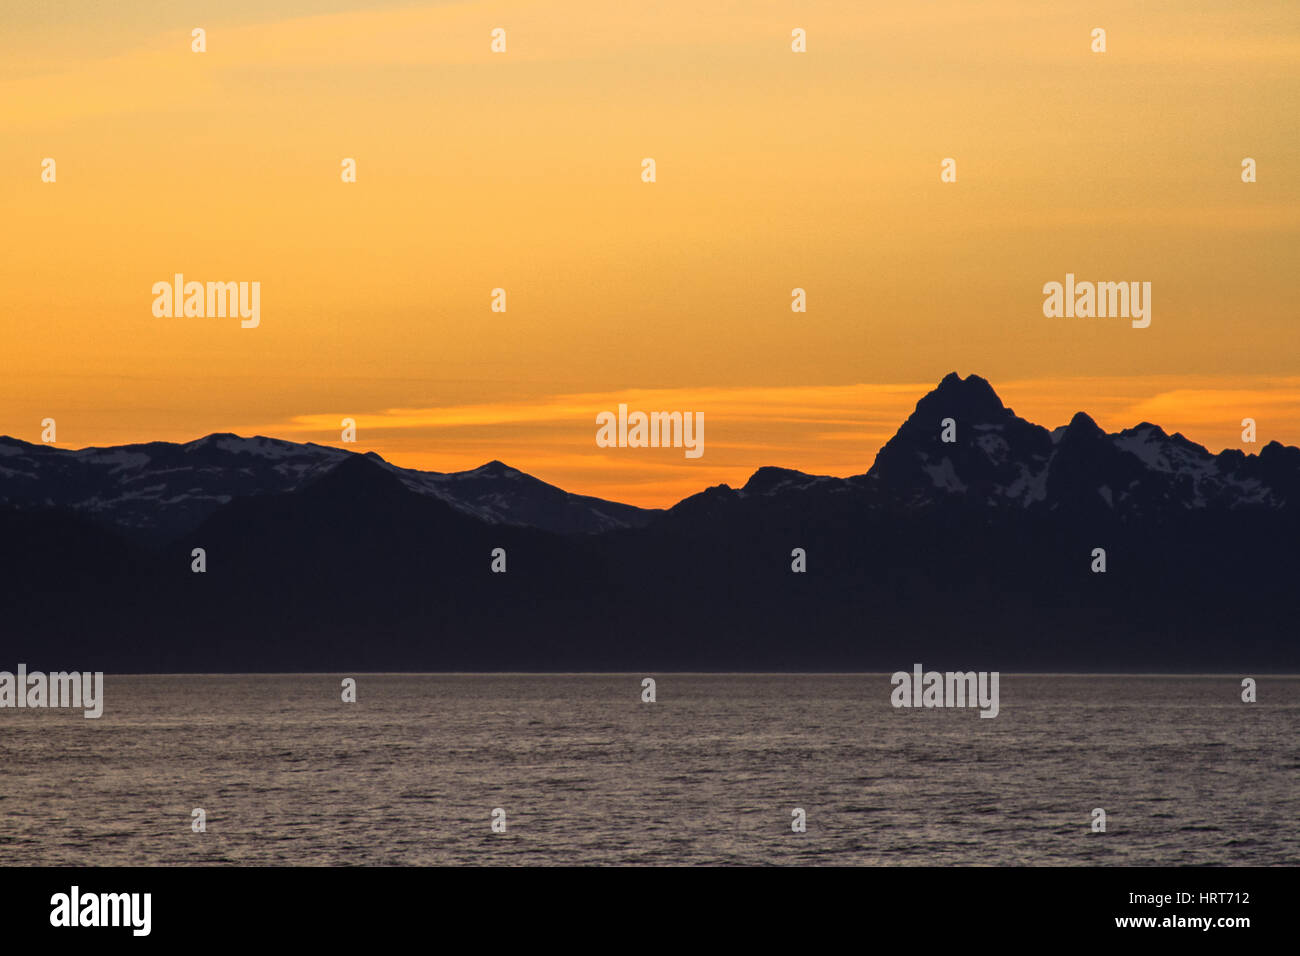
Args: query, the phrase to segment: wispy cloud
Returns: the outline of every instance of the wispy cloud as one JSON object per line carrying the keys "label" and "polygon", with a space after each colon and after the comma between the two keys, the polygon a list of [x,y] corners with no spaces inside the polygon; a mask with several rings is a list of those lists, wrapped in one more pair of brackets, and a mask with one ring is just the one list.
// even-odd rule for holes
{"label": "wispy cloud", "polygon": [[[496,457],[570,490],[660,507],[716,483],[742,484],[758,466],[777,465],[815,473],[844,476],[866,472],[880,446],[891,437],[934,383],[862,384],[829,386],[640,389],[541,396],[534,400],[430,407],[308,413],[257,427],[264,433],[337,444],[342,418],[352,417],[358,425],[358,445],[406,466],[443,470],[469,468]],[[1259,423],[1261,444],[1273,438],[1294,443],[1300,432],[1300,378],[1132,377],[1029,379],[993,383],[1005,402],[1023,417],[1049,428],[1066,423],[1076,411],[1085,411],[1111,432],[1149,420],[1217,450],[1240,446],[1241,418],[1252,417]],[[705,457],[690,462],[674,449],[601,449],[594,444],[596,414],[621,404],[644,411],[702,411],[705,416]]]}

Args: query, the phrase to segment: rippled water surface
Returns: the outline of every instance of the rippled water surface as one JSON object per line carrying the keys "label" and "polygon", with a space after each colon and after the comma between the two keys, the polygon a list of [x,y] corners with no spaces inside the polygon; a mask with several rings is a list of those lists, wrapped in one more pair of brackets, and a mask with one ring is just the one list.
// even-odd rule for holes
{"label": "rippled water surface", "polygon": [[[1298,864],[1300,855],[1300,678],[1259,678],[1259,703],[1242,704],[1238,677],[1086,677],[1002,676],[1000,716],[981,720],[976,710],[894,710],[887,675],[658,675],[658,702],[641,703],[641,675],[359,675],[357,704],[340,702],[340,675],[106,677],[105,716],[89,721],[78,712],[0,709],[0,864],[1022,864]],[[1090,833],[1092,808],[1107,810],[1108,833]],[[806,810],[807,833],[791,832],[792,809]],[[207,812],[207,833],[191,832],[191,810]],[[492,833],[491,812],[506,810],[507,832]]]}

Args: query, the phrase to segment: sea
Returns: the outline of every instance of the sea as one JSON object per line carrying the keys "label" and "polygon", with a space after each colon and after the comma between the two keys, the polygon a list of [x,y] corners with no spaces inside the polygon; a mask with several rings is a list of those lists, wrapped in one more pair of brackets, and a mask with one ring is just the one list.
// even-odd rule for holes
{"label": "sea", "polygon": [[[1242,676],[1001,675],[999,715],[983,719],[976,708],[895,708],[889,674],[653,674],[493,674],[105,675],[103,717],[87,720],[79,710],[0,709],[0,865],[496,866],[501,865],[891,865],[997,866],[1300,865],[1300,677],[1257,676],[1257,702],[1242,702]],[[344,702],[343,678],[355,679],[356,702]],[[654,678],[655,701],[642,700],[645,677]]]}

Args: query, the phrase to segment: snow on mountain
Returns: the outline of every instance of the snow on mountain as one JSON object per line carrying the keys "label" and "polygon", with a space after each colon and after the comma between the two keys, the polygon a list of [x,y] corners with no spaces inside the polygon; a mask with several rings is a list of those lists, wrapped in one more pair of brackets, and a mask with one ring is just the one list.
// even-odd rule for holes
{"label": "snow on mountain", "polygon": [[[1125,513],[1157,514],[1169,510],[1237,509],[1255,507],[1284,507],[1290,499],[1284,488],[1271,487],[1262,475],[1259,456],[1227,451],[1217,456],[1179,434],[1171,435],[1148,421],[1115,434],[1104,433],[1086,413],[1077,413],[1068,425],[1049,431],[1020,418],[1005,407],[987,382],[974,374],[963,380],[953,372],[919,402],[915,411],[881,452],[865,478],[894,500],[922,507],[959,495],[985,506],[1056,509],[1101,507]],[[942,422],[952,419],[953,442],[942,441]],[[1295,483],[1297,469],[1273,468],[1275,472]]]}
{"label": "snow on mountain", "polygon": [[[1255,456],[1232,449],[1216,455],[1179,434],[1167,435],[1159,426],[1145,422],[1115,434],[1104,433],[1086,413],[1077,413],[1068,424],[1050,431],[1019,417],[1002,403],[989,383],[975,374],[963,379],[952,372],[918,402],[915,411],[880,450],[869,472],[847,479],[808,476],[782,469],[760,469],[739,493],[723,486],[709,491],[715,506],[730,496],[775,498],[802,491],[846,490],[863,494],[862,506],[909,511],[963,503],[979,509],[1105,510],[1132,515],[1157,515],[1173,510],[1281,508],[1300,501],[1300,450],[1272,443]],[[944,442],[945,422],[952,440]]]}
{"label": "snow on mountain", "polygon": [[461,510],[489,523],[524,525],[561,533],[590,533],[646,525],[656,512],[596,498],[572,494],[495,460],[469,471],[454,473],[422,472],[388,465],[411,490],[436,496]]}
{"label": "snow on mountain", "polygon": [[[295,491],[356,453],[312,443],[302,444],[260,436],[245,438],[222,432],[182,444],[164,442],[72,450],[0,438],[0,505],[24,508],[55,507],[72,509],[152,541],[165,541],[200,524],[213,511],[237,497]],[[370,452],[367,456],[396,474],[411,491],[437,497],[463,512],[490,523],[528,525],[558,532],[593,532],[644,525],[655,512],[569,493],[495,461],[468,472],[444,474],[399,468]]]}

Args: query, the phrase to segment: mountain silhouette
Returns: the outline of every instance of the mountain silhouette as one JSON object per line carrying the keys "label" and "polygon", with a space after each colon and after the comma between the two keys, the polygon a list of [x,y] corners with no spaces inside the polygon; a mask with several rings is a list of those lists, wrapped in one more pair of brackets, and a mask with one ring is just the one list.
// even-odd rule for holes
{"label": "mountain silhouette", "polygon": [[[467,472],[444,474],[399,468],[371,453],[220,433],[187,444],[155,443],[69,451],[0,438],[0,656],[33,668],[129,671],[596,670],[893,670],[919,660],[964,669],[1286,672],[1300,664],[1296,591],[1300,450],[1270,442],[1255,456],[1231,449],[1217,454],[1149,422],[1109,435],[1082,411],[1053,431],[1016,416],[983,378],[953,373],[920,400],[865,473],[844,479],[764,466],[739,488],[716,485],[659,512],[570,494],[496,461]],[[206,570],[194,573],[195,549],[202,549]],[[1097,549],[1105,550],[1106,571],[1094,571]],[[798,548],[808,570],[791,571]]]}
{"label": "mountain silhouette", "polygon": [[72,451],[0,437],[0,504],[17,508],[58,507],[73,510],[142,540],[159,544],[195,527],[218,508],[239,497],[293,491],[352,457],[365,457],[393,472],[410,488],[491,523],[522,524],[560,532],[594,532],[645,525],[655,511],[568,493],[495,461],[468,472],[446,474],[398,468],[374,453],[362,455],[333,447],[261,437],[245,438],[221,432],[184,444],[158,442]]}

